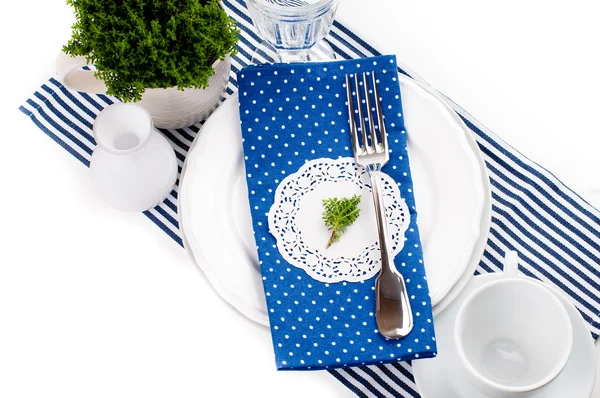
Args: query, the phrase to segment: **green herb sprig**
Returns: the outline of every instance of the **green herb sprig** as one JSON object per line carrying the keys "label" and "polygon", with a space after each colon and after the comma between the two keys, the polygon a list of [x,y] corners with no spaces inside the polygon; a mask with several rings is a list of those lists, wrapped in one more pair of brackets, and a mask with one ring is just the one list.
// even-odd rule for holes
{"label": "green herb sprig", "polygon": [[358,217],[360,212],[359,205],[361,197],[357,195],[354,195],[350,198],[329,198],[322,201],[324,209],[322,217],[328,229],[332,231],[331,235],[327,243],[326,248],[329,248],[333,242],[339,241],[341,234],[343,234],[346,228],[355,222]]}

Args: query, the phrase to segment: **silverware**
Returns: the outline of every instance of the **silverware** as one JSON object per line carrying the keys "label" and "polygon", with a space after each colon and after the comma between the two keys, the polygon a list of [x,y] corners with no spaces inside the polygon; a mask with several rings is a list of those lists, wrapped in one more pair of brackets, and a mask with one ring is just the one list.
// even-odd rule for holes
{"label": "silverware", "polygon": [[[376,280],[376,319],[378,328],[381,334],[389,338],[400,338],[405,336],[413,329],[413,318],[404,279],[400,272],[396,269],[388,245],[387,221],[384,208],[381,178],[381,169],[389,161],[388,143],[375,72],[362,73],[362,81],[359,80],[358,74],[346,75],[347,100],[352,146],[356,163],[366,169],[370,177],[378,230],[381,259],[381,270]],[[365,124],[364,107],[367,111],[369,137]],[[374,98],[376,109],[372,106],[372,98]],[[354,80],[354,91],[350,81]],[[378,120],[374,121],[374,110]],[[369,84],[369,74],[372,81]],[[356,107],[354,102],[356,96]],[[379,141],[377,136],[379,132]]]}

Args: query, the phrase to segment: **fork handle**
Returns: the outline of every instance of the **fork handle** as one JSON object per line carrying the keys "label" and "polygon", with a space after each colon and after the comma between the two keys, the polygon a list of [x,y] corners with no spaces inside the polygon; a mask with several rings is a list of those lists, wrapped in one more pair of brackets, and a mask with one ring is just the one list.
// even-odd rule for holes
{"label": "fork handle", "polygon": [[388,247],[388,239],[387,220],[383,198],[381,178],[381,165],[374,164],[368,167],[375,209],[381,256],[381,271],[376,281],[376,320],[380,333],[389,338],[399,338],[404,337],[413,329],[413,317],[404,279],[402,275],[396,268]]}
{"label": "fork handle", "polygon": [[371,184],[373,198],[375,209],[376,218],[379,242],[382,260],[382,273],[388,273],[394,265],[390,262],[388,246],[388,227],[387,218],[385,212],[385,207],[383,201],[383,197],[381,171],[381,165],[375,164],[368,167]]}

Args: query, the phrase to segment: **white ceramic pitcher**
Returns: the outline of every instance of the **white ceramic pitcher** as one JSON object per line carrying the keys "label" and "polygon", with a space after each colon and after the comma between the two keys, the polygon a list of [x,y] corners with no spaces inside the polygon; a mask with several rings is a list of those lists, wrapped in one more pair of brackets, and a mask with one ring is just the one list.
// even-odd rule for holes
{"label": "white ceramic pitcher", "polygon": [[116,103],[107,107],[96,117],[93,128],[93,132],[97,145],[93,153],[90,166],[92,183],[97,193],[104,201],[121,210],[134,212],[147,210],[161,203],[171,191],[176,181],[178,170],[176,156],[168,140],[154,128],[151,118],[145,110],[136,104]]}
{"label": "white ceramic pitcher", "polygon": [[[143,107],[150,115],[156,127],[172,129],[187,127],[195,124],[206,118],[216,107],[228,82],[231,66],[230,56],[226,56],[224,60],[218,60],[213,63],[215,74],[210,77],[207,89],[189,89],[179,90],[175,87],[167,88],[147,88],[137,104]],[[84,56],[72,57],[61,51],[56,59],[56,67],[58,79],[63,85],[72,90],[98,94],[106,94],[106,86],[103,81],[96,78],[93,71],[81,69],[88,64]]]}

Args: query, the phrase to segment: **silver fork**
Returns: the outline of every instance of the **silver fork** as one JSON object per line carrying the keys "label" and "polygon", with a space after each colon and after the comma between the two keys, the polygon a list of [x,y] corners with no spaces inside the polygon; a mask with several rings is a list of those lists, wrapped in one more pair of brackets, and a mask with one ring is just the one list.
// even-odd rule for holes
{"label": "silver fork", "polygon": [[[389,160],[388,144],[382,109],[375,72],[362,73],[362,84],[364,93],[362,95],[358,74],[346,75],[346,84],[350,131],[355,162],[366,169],[370,177],[378,230],[381,259],[381,270],[376,280],[376,319],[378,328],[381,334],[389,338],[398,338],[406,336],[413,329],[413,318],[404,279],[400,272],[395,267],[388,245],[389,240],[387,228],[387,222],[383,200],[381,177],[381,169]],[[367,109],[369,142],[363,114],[363,106]],[[375,123],[371,97],[375,99],[377,118],[377,124]],[[372,81],[370,89],[368,75],[370,75]],[[350,81],[354,79],[354,92]],[[353,98],[356,94],[356,108]],[[377,136],[379,131],[379,141]]]}

